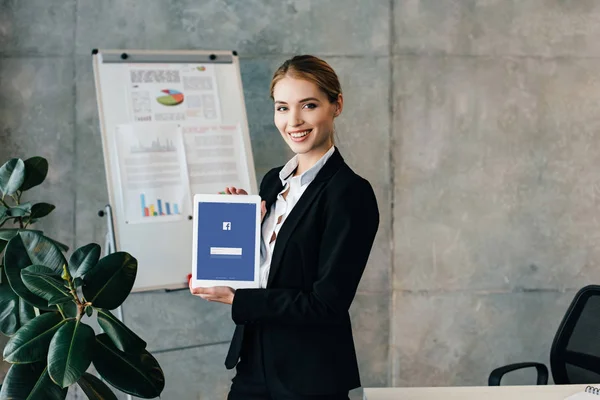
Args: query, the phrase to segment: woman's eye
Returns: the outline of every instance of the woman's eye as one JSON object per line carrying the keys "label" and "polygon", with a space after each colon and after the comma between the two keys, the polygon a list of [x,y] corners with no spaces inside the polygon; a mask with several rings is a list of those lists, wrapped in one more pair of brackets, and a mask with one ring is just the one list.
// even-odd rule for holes
{"label": "woman's eye", "polygon": [[287,109],[287,107],[280,106],[282,107],[278,107],[277,106],[276,111],[280,112],[288,110]]}
{"label": "woman's eye", "polygon": [[317,107],[317,105],[313,103],[309,103],[305,104],[305,107],[311,109],[313,109]]}

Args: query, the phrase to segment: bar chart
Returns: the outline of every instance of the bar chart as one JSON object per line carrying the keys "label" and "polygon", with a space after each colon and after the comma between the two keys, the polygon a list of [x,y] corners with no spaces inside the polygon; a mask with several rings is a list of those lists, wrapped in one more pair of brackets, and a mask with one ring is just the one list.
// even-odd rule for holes
{"label": "bar chart", "polygon": [[142,217],[156,217],[174,215],[180,215],[180,209],[178,203],[165,202],[161,199],[156,198],[156,204],[152,203],[148,204],[146,200],[146,195],[142,193],[140,196],[141,205]]}

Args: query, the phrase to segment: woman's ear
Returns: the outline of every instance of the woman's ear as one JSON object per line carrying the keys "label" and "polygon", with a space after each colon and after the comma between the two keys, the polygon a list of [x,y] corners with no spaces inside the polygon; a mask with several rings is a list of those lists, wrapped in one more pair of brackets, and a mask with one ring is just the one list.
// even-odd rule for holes
{"label": "woman's ear", "polygon": [[340,115],[343,109],[343,95],[340,93],[336,102],[336,106],[334,114],[334,117],[336,117]]}

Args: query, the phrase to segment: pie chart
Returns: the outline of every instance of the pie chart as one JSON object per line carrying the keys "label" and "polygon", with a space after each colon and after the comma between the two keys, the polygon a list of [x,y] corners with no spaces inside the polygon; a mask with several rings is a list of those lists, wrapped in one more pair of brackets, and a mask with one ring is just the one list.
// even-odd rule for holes
{"label": "pie chart", "polygon": [[160,91],[166,94],[164,95],[160,95],[156,100],[161,104],[165,106],[175,106],[181,104],[184,100],[184,94],[176,90],[170,89],[165,89]]}

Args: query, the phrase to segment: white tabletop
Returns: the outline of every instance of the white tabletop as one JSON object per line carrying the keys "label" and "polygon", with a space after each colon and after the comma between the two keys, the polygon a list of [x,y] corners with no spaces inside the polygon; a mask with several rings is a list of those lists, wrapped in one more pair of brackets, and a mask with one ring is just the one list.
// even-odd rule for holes
{"label": "white tabletop", "polygon": [[444,387],[422,388],[364,388],[364,400],[484,400],[563,400],[567,397],[574,394],[585,390],[587,385],[542,385],[538,386],[501,386],[491,387],[487,386],[483,387]]}

